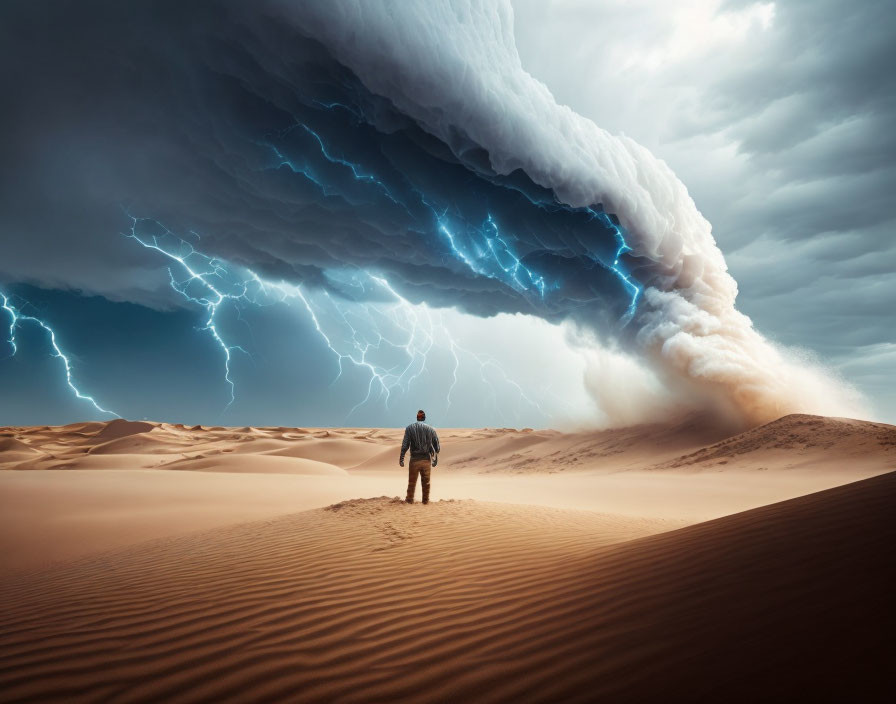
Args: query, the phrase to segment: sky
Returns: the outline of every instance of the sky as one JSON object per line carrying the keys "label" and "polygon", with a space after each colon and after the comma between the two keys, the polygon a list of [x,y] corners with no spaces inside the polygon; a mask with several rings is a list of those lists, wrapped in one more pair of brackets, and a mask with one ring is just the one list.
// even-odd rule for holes
{"label": "sky", "polygon": [[[684,389],[644,339],[668,323],[667,310],[645,297],[632,312],[632,290],[689,291],[670,279],[669,239],[652,239],[655,217],[690,223],[696,216],[674,196],[679,183],[627,143],[586,130],[565,113],[565,105],[613,135],[625,135],[668,164],[706,219],[738,289],[737,306],[773,344],[795,349],[865,395],[863,416],[896,422],[896,346],[892,334],[895,293],[892,188],[892,12],[884,3],[540,2],[432,4],[381,26],[368,16],[370,48],[353,48],[337,30],[357,20],[275,1],[256,15],[232,2],[219,15],[166,3],[88,3],[78,6],[7,4],[2,59],[15,70],[2,81],[11,107],[2,121],[0,212],[0,289],[7,297],[8,340],[0,351],[0,424],[56,424],[115,416],[214,425],[403,425],[422,406],[440,426],[528,426],[609,425],[651,420],[705,389],[689,377]],[[451,50],[433,51],[441,29],[450,36],[480,74],[520,87],[485,91],[452,61]],[[672,203],[650,221],[622,167],[632,164],[650,176],[650,205]],[[567,154],[549,140],[551,123],[589,144]],[[721,260],[704,239],[679,238],[702,255],[704,277]],[[472,34],[461,22],[446,32],[442,10],[481,18]],[[388,68],[367,76],[364,49]],[[633,249],[626,253],[615,233],[619,222]],[[588,208],[599,201],[614,218],[604,220]],[[596,161],[572,161],[595,145]],[[69,362],[55,356],[47,327]],[[596,190],[580,197],[597,169]]]}
{"label": "sky", "polygon": [[896,423],[896,225],[896,137],[891,127],[896,121],[896,41],[896,14],[891,3],[820,0],[751,3],[711,0],[675,3],[632,1],[572,2],[515,0],[516,40],[525,68],[551,88],[556,98],[609,130],[631,136],[669,164],[683,182],[708,220],[739,288],[738,305],[765,334],[782,343],[811,350],[869,397],[875,416]]}

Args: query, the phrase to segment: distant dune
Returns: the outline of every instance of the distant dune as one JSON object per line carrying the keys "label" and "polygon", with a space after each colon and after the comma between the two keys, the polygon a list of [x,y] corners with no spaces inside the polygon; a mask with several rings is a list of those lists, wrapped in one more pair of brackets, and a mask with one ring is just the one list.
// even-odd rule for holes
{"label": "distant dune", "polygon": [[[651,425],[611,430],[564,433],[549,430],[513,429],[440,429],[444,450],[441,459],[442,470],[482,473],[551,473],[585,471],[612,472],[650,467],[669,469],[718,469],[726,465],[749,469],[787,468],[839,461],[870,471],[896,468],[896,427],[880,423],[793,414],[729,438],[708,420],[697,417],[667,425]],[[319,473],[324,465],[351,471],[393,469],[402,433],[401,429],[303,428],[215,428],[117,420],[108,422],[54,427],[0,428],[0,469],[99,469],[140,467],[204,471],[240,471],[238,456],[254,456],[252,461],[245,459],[242,472]],[[260,457],[291,457],[293,461],[269,461]],[[121,462],[101,456],[122,456]]]}
{"label": "distant dune", "polygon": [[9,581],[2,590],[0,690],[5,700],[204,701],[571,701],[889,701],[895,620],[893,607],[896,474],[887,475],[682,529],[642,538],[672,526],[591,513],[463,501],[410,506],[387,498],[345,501],[329,508],[152,543]]}
{"label": "distant dune", "polygon": [[886,424],[855,420],[795,414],[790,415],[667,462],[664,466],[670,468],[718,468],[727,465],[763,470],[809,466],[821,468],[832,464],[848,471],[863,468],[869,464],[896,468],[896,427]]}

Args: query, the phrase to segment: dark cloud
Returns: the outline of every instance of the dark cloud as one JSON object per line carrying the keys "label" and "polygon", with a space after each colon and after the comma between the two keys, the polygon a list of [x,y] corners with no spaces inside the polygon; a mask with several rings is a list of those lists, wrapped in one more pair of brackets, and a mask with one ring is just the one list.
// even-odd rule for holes
{"label": "dark cloud", "polygon": [[[366,367],[340,359],[303,308],[228,306],[215,321],[222,338],[238,341],[251,355],[233,352],[232,373],[239,381],[239,400],[229,408],[222,347],[208,331],[203,292],[174,261],[138,243],[131,235],[185,256],[191,247],[227,262],[227,266],[344,300],[395,304],[380,289],[346,283],[346,270],[383,275],[407,301],[457,309],[480,317],[525,311],[553,321],[569,317],[615,332],[632,295],[610,268],[620,243],[589,211],[564,206],[520,171],[501,176],[492,171],[487,152],[459,131],[448,144],[433,137],[382,97],[372,94],[321,45],[278,17],[239,2],[203,3],[94,1],[6,3],[0,11],[3,110],[0,114],[0,283],[19,309],[52,324],[73,365],[75,380],[102,404],[124,414],[189,422],[340,423],[373,383]],[[431,383],[414,388],[414,404],[453,411],[455,424],[494,424],[501,405],[513,406],[515,422],[544,424],[546,416],[498,366],[458,347],[452,345],[431,355]],[[58,358],[48,357],[46,332],[27,322],[20,330],[21,353],[7,358],[12,346],[1,341],[0,384],[9,391],[0,410],[0,423],[58,422],[101,413],[71,398]],[[350,416],[354,423],[401,423],[401,410],[384,409],[379,402]],[[393,368],[405,331],[385,345],[368,331],[384,368]],[[356,342],[351,332],[332,324],[344,349]],[[172,277],[196,300],[188,301],[170,287]],[[221,290],[237,291],[240,283],[222,276]],[[477,373],[456,378],[468,366]]]}
{"label": "dark cloud", "polygon": [[[521,171],[497,175],[490,164],[493,157],[453,119],[440,141],[385,99],[372,93],[324,47],[287,21],[234,1],[208,5],[169,2],[85,3],[22,2],[3,8],[1,60],[9,68],[0,89],[11,107],[0,115],[3,171],[0,193],[1,281],[71,289],[166,310],[180,302],[170,288],[164,259],[124,236],[131,231],[146,238],[163,226],[204,251],[272,279],[301,284],[347,298],[369,295],[343,286],[333,269],[358,269],[385,276],[409,301],[460,309],[478,316],[524,311],[553,321],[569,317],[614,335],[631,296],[611,268],[619,244],[586,209],[566,207]],[[882,26],[887,13],[875,4],[840,14],[840,4],[803,2],[778,6],[773,22],[752,43],[739,41],[727,60],[711,61],[708,53],[685,57],[654,97],[658,111],[643,109],[652,85],[633,82],[630,67],[607,64],[616,75],[600,82],[600,62],[582,91],[581,54],[564,67],[562,79],[548,81],[562,99],[604,101],[612,119],[576,104],[579,111],[612,128],[613,121],[678,167],[712,220],[722,249],[735,253],[731,270],[740,276],[746,312],[758,311],[759,326],[773,333],[799,311],[795,342],[811,346],[831,333],[862,289],[856,285],[814,325],[811,312],[824,298],[817,289],[876,274],[892,252],[884,228],[892,219],[892,136],[880,137],[892,110],[892,80],[880,66],[893,55]],[[666,44],[664,22],[657,17],[636,27],[651,71],[682,54],[680,37]],[[859,234],[816,249],[797,246],[821,233]],[[656,280],[649,261],[621,257],[644,284]],[[586,19],[627,28],[628,18],[620,7],[609,17],[590,9]],[[753,4],[731,3],[726,9],[756,25],[764,20]],[[785,305],[786,290],[763,278],[770,269],[800,294],[798,304]],[[578,171],[565,172],[565,161],[551,178],[576,194]],[[770,242],[763,266],[754,266],[747,250],[758,239]],[[731,157],[716,175],[711,148],[704,157],[701,139]],[[580,53],[613,47],[581,39],[565,43]],[[418,106],[430,116],[444,109],[434,85],[430,102]],[[478,106],[453,106],[459,115],[489,115]],[[863,314],[872,321],[881,309],[866,305]],[[503,155],[503,163],[527,163],[515,154]],[[563,32],[581,31],[585,24],[565,23]],[[860,337],[865,345],[880,343],[879,334]],[[866,29],[865,42],[844,40]],[[838,259],[836,243],[851,247]],[[659,180],[658,193],[675,184]]]}
{"label": "dark cloud", "polygon": [[[628,294],[603,263],[613,262],[617,245],[612,234],[584,212],[558,206],[552,194],[519,173],[504,178],[492,173],[483,150],[468,149],[463,164],[455,153],[365,88],[320,45],[278,20],[233,2],[210,6],[151,3],[94,2],[62,5],[36,2],[10,7],[4,26],[7,33],[0,60],[13,67],[3,94],[15,97],[2,118],[6,163],[0,227],[7,245],[0,275],[7,280],[70,288],[158,306],[165,277],[156,258],[123,236],[138,217],[138,229],[162,224],[183,237],[200,236],[199,249],[253,269],[266,277],[326,287],[326,270],[348,266],[382,273],[401,291],[435,305],[456,305],[479,316],[524,310],[555,318],[592,300],[591,315],[615,321],[625,309]],[[535,260],[545,270],[546,286],[564,290],[543,303],[526,269]],[[499,251],[493,262],[481,251],[493,234]],[[455,245],[479,261],[469,264],[451,248]],[[519,259],[522,285],[508,271]],[[451,229],[451,238],[439,229],[442,222]]]}

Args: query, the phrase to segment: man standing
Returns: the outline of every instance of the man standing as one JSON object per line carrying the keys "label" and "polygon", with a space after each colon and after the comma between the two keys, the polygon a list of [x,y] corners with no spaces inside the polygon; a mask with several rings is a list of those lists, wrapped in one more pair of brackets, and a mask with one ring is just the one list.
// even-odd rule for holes
{"label": "man standing", "polygon": [[424,422],[426,417],[424,410],[417,410],[417,422],[410,424],[406,428],[402,444],[399,465],[403,467],[406,452],[410,449],[409,477],[406,503],[413,503],[418,473],[421,479],[422,497],[422,504],[429,504],[431,468],[437,465],[440,448],[439,440],[435,429]]}

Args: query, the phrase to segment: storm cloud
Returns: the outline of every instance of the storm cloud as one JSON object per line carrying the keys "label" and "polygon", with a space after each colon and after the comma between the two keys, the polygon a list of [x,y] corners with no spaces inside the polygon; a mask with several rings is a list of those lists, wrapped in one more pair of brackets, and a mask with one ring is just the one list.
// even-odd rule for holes
{"label": "storm cloud", "polygon": [[[626,133],[671,165],[707,218],[739,288],[738,305],[764,333],[781,343],[812,350],[871,397],[879,418],[896,419],[896,357],[893,340],[896,297],[896,208],[891,194],[896,186],[896,144],[891,126],[896,120],[896,80],[890,68],[896,63],[896,16],[891,3],[835,0],[770,2],[711,0],[682,3],[604,1],[591,4],[514,0],[515,34],[524,67],[551,87],[556,99],[612,131]],[[577,67],[588,67],[585,89]]]}
{"label": "storm cloud", "polygon": [[[735,308],[737,288],[707,222],[670,168],[631,138],[617,137],[557,102],[546,87],[526,73],[517,54],[511,7],[503,2],[454,2],[414,4],[268,2],[253,10],[241,3],[186,7],[173,3],[81,3],[54,7],[51,16],[40,3],[18,6],[6,26],[5,64],[14,68],[4,92],[14,107],[3,118],[4,147],[3,232],[9,243],[0,276],[45,287],[71,288],[155,307],[174,306],[163,268],[153,267],[122,233],[148,237],[159,228],[200,240],[203,251],[266,277],[348,296],[336,272],[348,268],[383,276],[408,300],[483,316],[521,312],[556,321],[571,320],[599,339],[639,353],[669,387],[703,403],[721,404],[746,422],[763,421],[789,411],[857,412],[852,395],[818,369],[767,342]],[[781,145],[746,125],[741,141],[753,156],[773,154]],[[709,117],[721,121],[736,99],[718,90],[719,108]],[[785,111],[773,119],[784,134],[794,118]],[[741,92],[761,92],[744,73]]]}

